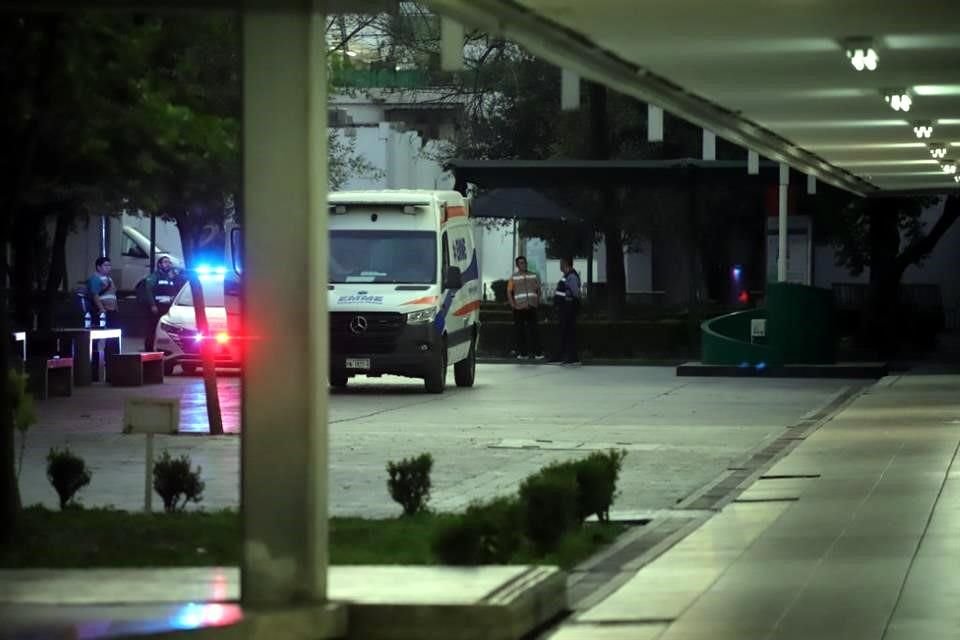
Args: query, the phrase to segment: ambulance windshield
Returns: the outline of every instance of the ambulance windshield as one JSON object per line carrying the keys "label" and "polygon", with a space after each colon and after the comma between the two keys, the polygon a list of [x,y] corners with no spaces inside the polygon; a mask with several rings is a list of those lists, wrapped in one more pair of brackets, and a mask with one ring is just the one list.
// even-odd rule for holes
{"label": "ambulance windshield", "polygon": [[428,231],[379,230],[331,230],[330,235],[329,281],[336,284],[353,283],[435,284],[438,276],[436,233]]}

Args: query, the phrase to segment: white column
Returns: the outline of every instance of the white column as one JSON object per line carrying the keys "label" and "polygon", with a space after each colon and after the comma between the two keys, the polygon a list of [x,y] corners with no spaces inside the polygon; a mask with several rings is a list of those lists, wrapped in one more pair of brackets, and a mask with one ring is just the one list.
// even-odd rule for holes
{"label": "white column", "polygon": [[325,601],[327,590],[327,495],[328,489],[327,408],[328,335],[327,296],[327,221],[326,76],[323,3],[305,1],[301,8],[248,8],[243,15],[243,113],[244,175],[242,208],[245,228],[245,286],[244,331],[248,336],[242,397],[241,502],[244,539],[241,568],[241,595],[244,605],[262,608]]}
{"label": "white column", "polygon": [[748,150],[748,175],[759,175],[759,154],[752,150]]}
{"label": "white column", "polygon": [[716,136],[714,132],[705,129],[703,130],[702,145],[702,158],[706,161],[712,161],[716,160]]}
{"label": "white column", "polygon": [[580,76],[574,72],[565,69],[561,69],[561,109],[565,111],[571,111],[579,109],[581,89],[580,86]]}
{"label": "white column", "polygon": [[817,192],[817,181],[816,176],[812,175],[807,175],[807,195],[815,195]]}
{"label": "white column", "polygon": [[648,141],[653,142],[662,142],[664,138],[663,109],[659,107],[651,104],[648,107]]}
{"label": "white column", "polygon": [[460,71],[465,69],[464,52],[464,29],[463,24],[442,16],[440,26],[440,43],[441,69],[445,71]]}
{"label": "white column", "polygon": [[780,163],[779,170],[779,202],[778,247],[778,282],[787,282],[788,225],[788,213],[787,208],[788,204],[789,166],[785,163]]}

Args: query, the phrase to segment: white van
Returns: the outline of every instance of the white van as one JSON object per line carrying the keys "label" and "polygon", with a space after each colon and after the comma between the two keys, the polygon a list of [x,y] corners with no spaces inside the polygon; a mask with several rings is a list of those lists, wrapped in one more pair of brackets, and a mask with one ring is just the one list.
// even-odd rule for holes
{"label": "white van", "polygon": [[394,190],[331,193],[329,197],[329,238],[330,384],[335,387],[344,387],[351,376],[392,374],[423,379],[428,393],[444,392],[448,363],[453,365],[456,385],[468,388],[474,384],[481,289],[468,200],[455,191]]}

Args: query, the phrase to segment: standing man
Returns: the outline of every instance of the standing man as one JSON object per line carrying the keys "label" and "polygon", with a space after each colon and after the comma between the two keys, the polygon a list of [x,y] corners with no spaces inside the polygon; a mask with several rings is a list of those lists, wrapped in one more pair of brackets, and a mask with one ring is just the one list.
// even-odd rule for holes
{"label": "standing man", "polygon": [[157,259],[156,270],[144,279],[143,285],[140,289],[140,301],[144,305],[146,318],[145,351],[150,352],[154,350],[154,342],[157,325],[161,317],[169,310],[173,299],[185,283],[183,277],[175,270],[169,257],[164,256]]}
{"label": "standing man", "polygon": [[559,262],[563,275],[556,287],[554,298],[554,304],[559,318],[560,332],[560,346],[557,361],[567,365],[581,365],[577,351],[576,319],[579,311],[581,298],[581,283],[580,276],[573,267],[571,258],[564,258]]}
{"label": "standing man", "polygon": [[92,311],[99,315],[99,323],[94,319],[96,325],[112,328],[116,326],[116,313],[118,308],[116,287],[110,275],[112,268],[111,260],[104,256],[96,259],[95,264],[95,273],[91,275],[86,284],[92,306]]}
{"label": "standing man", "polygon": [[517,358],[543,359],[540,347],[538,325],[538,312],[541,288],[539,277],[534,273],[527,270],[527,259],[523,256],[518,256],[515,260],[516,270],[509,279],[507,285],[507,296],[513,310]]}

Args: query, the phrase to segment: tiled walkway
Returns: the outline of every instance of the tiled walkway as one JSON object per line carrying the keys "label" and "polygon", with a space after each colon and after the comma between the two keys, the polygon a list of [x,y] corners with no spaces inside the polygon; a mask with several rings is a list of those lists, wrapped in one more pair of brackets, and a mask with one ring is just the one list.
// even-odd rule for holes
{"label": "tiled walkway", "polygon": [[960,561],[960,470],[952,465],[960,442],[960,376],[904,376],[885,379],[807,439],[738,498],[683,541],[642,569],[616,592],[560,629],[551,639],[711,640],[744,639],[944,640],[960,638],[960,583],[956,576]]}

